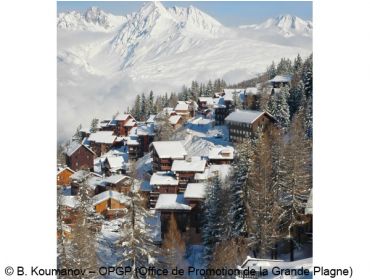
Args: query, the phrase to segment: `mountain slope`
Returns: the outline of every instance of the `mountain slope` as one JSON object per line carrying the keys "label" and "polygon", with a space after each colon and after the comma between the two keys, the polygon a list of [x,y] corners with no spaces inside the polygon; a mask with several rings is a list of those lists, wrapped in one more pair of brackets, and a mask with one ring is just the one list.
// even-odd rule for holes
{"label": "mountain slope", "polygon": [[[125,110],[136,94],[153,89],[155,93],[162,93],[180,89],[183,84],[188,84],[193,80],[205,81],[216,78],[223,78],[229,82],[236,82],[252,77],[265,70],[267,65],[283,57],[294,57],[299,53],[304,57],[311,52],[310,37],[298,36],[285,37],[280,34],[269,35],[268,39],[248,35],[251,30],[260,36],[270,29],[266,24],[264,28],[227,28],[215,19],[194,7],[182,8],[166,8],[159,2],[148,2],[138,12],[122,17],[109,14],[96,8],[92,8],[83,14],[72,12],[60,14],[58,20],[58,129],[61,138],[68,137],[80,122],[87,126],[93,117],[109,117],[113,112]],[[297,38],[304,38],[310,42],[298,46],[293,44]]]}

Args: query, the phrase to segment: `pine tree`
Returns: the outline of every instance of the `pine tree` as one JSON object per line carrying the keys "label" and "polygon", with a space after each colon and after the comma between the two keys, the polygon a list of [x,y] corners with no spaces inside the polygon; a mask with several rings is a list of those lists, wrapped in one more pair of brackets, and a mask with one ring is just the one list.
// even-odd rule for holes
{"label": "pine tree", "polygon": [[263,258],[267,258],[276,243],[278,224],[277,215],[277,208],[274,201],[274,186],[272,170],[272,161],[271,144],[269,138],[263,134],[260,137],[256,146],[246,188],[247,188],[247,221],[249,245],[256,257]]}
{"label": "pine tree", "polygon": [[305,137],[304,122],[304,114],[302,110],[294,116],[289,133],[289,141],[286,148],[285,155],[287,162],[287,182],[282,187],[280,195],[280,201],[281,207],[285,210],[282,214],[282,224],[291,242],[291,260],[294,261],[294,247],[299,244],[299,235],[295,234],[295,230],[307,222],[304,211],[312,185],[312,166],[311,162],[312,158],[311,145],[311,141]]}
{"label": "pine tree", "polygon": [[313,82],[313,68],[312,53],[305,61],[303,65],[302,72],[302,80],[304,84],[304,89],[306,94],[306,98],[309,99],[311,96],[312,98]]}
{"label": "pine tree", "polygon": [[151,235],[152,230],[148,222],[148,220],[151,216],[150,212],[144,208],[145,202],[139,193],[131,190],[128,194],[129,201],[127,207],[127,212],[124,216],[120,232],[120,237],[119,245],[123,250],[122,258],[118,261],[117,266],[128,266],[132,267],[131,278],[135,278],[136,276],[134,272],[136,268],[142,267],[155,266],[160,263],[159,257],[160,253],[159,248],[154,243]]}
{"label": "pine tree", "polygon": [[[167,231],[165,234],[163,243],[162,247],[164,250],[165,260],[167,267],[172,268],[178,267],[180,269],[185,269],[186,265],[184,258],[186,246],[184,241],[178,228],[175,216],[172,212],[169,222],[169,226]],[[180,275],[179,278],[183,278]],[[178,278],[177,276],[172,278]]]}
{"label": "pine tree", "polygon": [[295,73],[299,73],[301,70],[303,63],[303,61],[299,53],[296,58],[294,60],[293,69]]}
{"label": "pine tree", "polygon": [[210,80],[209,80],[206,87],[205,92],[205,96],[209,96],[209,97],[213,95],[214,90],[213,89],[212,81]]}
{"label": "pine tree", "polygon": [[221,211],[222,213],[220,196],[221,194],[221,181],[219,177],[220,176],[216,176],[208,187],[206,199],[204,205],[204,217],[202,237],[204,248],[204,256],[205,264],[208,265],[211,261],[215,246],[221,239],[222,234],[222,230]]}
{"label": "pine tree", "polygon": [[155,141],[169,141],[170,139],[173,135],[175,130],[174,129],[169,120],[169,117],[166,113],[166,115],[159,117],[157,117],[157,121],[158,125],[157,131],[155,137]]}
{"label": "pine tree", "polygon": [[[76,222],[72,233],[71,248],[72,260],[73,264],[72,267],[76,268],[83,267],[87,269],[87,271],[98,271],[98,261],[96,253],[96,230],[99,220],[95,214],[91,203],[88,184],[85,179],[79,186],[77,198],[78,197],[79,205],[76,216]],[[99,275],[86,274],[88,275],[80,276],[83,278],[95,278]]]}
{"label": "pine tree", "polygon": [[268,67],[266,73],[267,71],[268,79],[273,79],[277,74],[277,72],[276,67],[274,62],[272,62],[272,64]]}
{"label": "pine tree", "polygon": [[142,114],[141,105],[141,100],[140,95],[137,95],[134,103],[134,106],[131,111],[131,115],[133,115],[135,119],[140,120],[141,118],[141,112]]}
{"label": "pine tree", "polygon": [[292,118],[293,116],[299,109],[304,107],[306,102],[305,94],[304,89],[304,85],[302,81],[300,81],[297,85],[296,87],[292,88],[289,98],[289,109],[291,117]]}
{"label": "pine tree", "polygon": [[233,237],[243,236],[247,233],[246,220],[246,195],[247,193],[245,187],[248,176],[250,169],[253,153],[253,147],[251,139],[246,139],[237,146],[237,154],[235,160],[233,164],[233,173],[230,179],[230,188],[231,204],[229,210],[228,217],[230,221],[230,229],[228,229],[228,236]]}
{"label": "pine tree", "polygon": [[156,112],[154,104],[154,94],[152,90],[151,90],[149,94],[148,103],[148,110],[147,114],[149,115],[151,114],[155,114]]}
{"label": "pine tree", "polygon": [[290,59],[284,58],[282,58],[278,64],[277,67],[277,75],[285,75],[292,74],[293,72],[293,67]]}
{"label": "pine tree", "polygon": [[273,95],[271,97],[268,104],[268,112],[275,117],[281,127],[285,129],[289,126],[290,120],[290,116],[289,107],[287,102],[287,98],[289,95],[289,91],[288,87],[282,87],[280,92]]}
{"label": "pine tree", "polygon": [[90,132],[93,133],[95,133],[96,132],[98,127],[99,121],[97,118],[93,118],[91,122],[90,128]]}
{"label": "pine tree", "polygon": [[148,109],[147,105],[148,106],[146,98],[145,93],[142,93],[141,97],[141,101],[140,116],[139,120],[143,121],[143,120],[147,119],[148,115]]}
{"label": "pine tree", "polygon": [[81,135],[81,132],[80,131],[82,127],[81,123],[76,129],[75,133],[72,138],[73,141],[77,141],[77,142],[81,143],[83,139]]}

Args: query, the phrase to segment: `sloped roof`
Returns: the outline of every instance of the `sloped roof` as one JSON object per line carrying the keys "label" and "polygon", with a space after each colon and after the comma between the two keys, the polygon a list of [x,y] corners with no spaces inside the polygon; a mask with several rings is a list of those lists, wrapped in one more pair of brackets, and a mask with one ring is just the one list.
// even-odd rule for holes
{"label": "sloped roof", "polygon": [[156,116],[155,114],[151,114],[146,121],[146,123],[154,123]]}
{"label": "sloped roof", "polygon": [[111,169],[118,169],[123,167],[124,163],[124,158],[121,156],[107,156],[106,159]]}
{"label": "sloped roof", "polygon": [[173,125],[177,124],[181,118],[181,116],[179,115],[174,115],[169,118],[169,122]]}
{"label": "sloped roof", "polygon": [[189,183],[185,191],[184,196],[187,199],[204,199],[206,196],[206,184],[202,183]]}
{"label": "sloped roof", "polygon": [[118,121],[123,121],[127,120],[130,116],[133,117],[129,114],[119,113],[114,119]]}
{"label": "sloped roof", "polygon": [[182,101],[178,101],[178,103],[175,108],[175,111],[179,111],[177,110],[181,111],[188,110],[189,108],[189,104],[185,103],[187,102]]}
{"label": "sloped roof", "polygon": [[268,81],[270,82],[290,82],[292,78],[291,75],[277,75],[272,79]]}
{"label": "sloped roof", "polygon": [[206,160],[190,160],[192,161],[184,160],[174,160],[172,164],[171,172],[172,171],[177,172],[181,171],[185,171],[202,172],[205,170],[206,162]]}
{"label": "sloped roof", "polygon": [[151,177],[150,181],[150,185],[172,185],[177,186],[179,182],[173,174],[169,172],[155,172]]}
{"label": "sloped roof", "polygon": [[109,199],[114,199],[118,201],[123,204],[124,202],[125,204],[128,200],[128,198],[123,194],[115,191],[109,190],[96,195],[92,198],[93,203],[93,207],[94,206],[98,204]]}
{"label": "sloped roof", "polygon": [[155,208],[157,210],[181,210],[190,211],[192,207],[190,207],[185,199],[183,194],[160,194],[157,201]]}
{"label": "sloped roof", "polygon": [[104,182],[112,184],[116,184],[120,182],[125,179],[130,178],[130,177],[120,174],[114,174],[116,175],[112,175],[108,177],[105,177],[103,180]]}
{"label": "sloped roof", "polygon": [[92,153],[95,154],[91,149],[86,146],[81,144],[81,143],[74,141],[71,143],[65,148],[64,152],[65,152],[67,156],[70,156],[75,152],[82,146],[84,147]]}
{"label": "sloped roof", "polygon": [[88,139],[89,141],[98,143],[109,144],[113,144],[117,136],[113,135],[113,131],[98,131],[94,133],[91,133]]}
{"label": "sloped roof", "polygon": [[159,157],[162,158],[183,159],[187,154],[187,153],[181,141],[154,141],[156,142],[152,142],[152,144],[156,151]]}
{"label": "sloped roof", "polygon": [[261,111],[245,110],[237,110],[229,114],[225,119],[225,121],[229,121],[243,123],[247,123],[251,124],[252,123],[258,118],[264,114],[266,113]]}
{"label": "sloped roof", "polygon": [[[234,148],[230,146],[225,147],[223,146],[216,146],[209,151],[209,159],[233,159],[234,157]],[[227,154],[229,155],[226,155]]]}
{"label": "sloped roof", "polygon": [[60,200],[60,204],[61,206],[65,206],[73,209],[77,208],[80,204],[76,196],[70,196],[62,195]]}
{"label": "sloped roof", "polygon": [[68,170],[73,173],[75,173],[75,171],[74,171],[68,167],[63,167],[65,168],[60,168],[62,169],[58,170],[57,175],[66,170]]}

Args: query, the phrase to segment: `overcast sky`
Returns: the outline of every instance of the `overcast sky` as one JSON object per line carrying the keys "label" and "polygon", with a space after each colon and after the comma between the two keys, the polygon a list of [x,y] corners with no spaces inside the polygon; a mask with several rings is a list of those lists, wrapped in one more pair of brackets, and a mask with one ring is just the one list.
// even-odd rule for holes
{"label": "overcast sky", "polygon": [[[186,7],[192,5],[212,16],[222,23],[227,26],[236,26],[244,24],[259,23],[270,17],[274,17],[281,14],[289,14],[298,16],[306,20],[312,20],[312,1],[219,1],[191,1],[187,2],[181,1],[168,1],[162,3],[167,7],[171,7],[175,6]],[[83,12],[88,8],[92,6],[96,6],[108,12],[118,15],[124,15],[138,10],[144,3],[143,1],[59,1],[57,3],[58,12],[75,10]]]}

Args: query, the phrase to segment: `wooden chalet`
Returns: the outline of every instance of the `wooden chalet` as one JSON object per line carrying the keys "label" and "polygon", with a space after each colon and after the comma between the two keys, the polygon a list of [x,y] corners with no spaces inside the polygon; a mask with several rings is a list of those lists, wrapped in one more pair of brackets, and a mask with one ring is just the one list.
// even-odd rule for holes
{"label": "wooden chalet", "polygon": [[[149,148],[150,144],[154,141],[155,134],[154,127],[154,123],[148,123],[147,125],[143,126],[138,126],[136,132],[138,139],[139,144],[141,151],[141,155],[142,155],[149,152]],[[150,116],[154,116],[156,115],[152,115]]]}
{"label": "wooden chalet", "polygon": [[183,125],[184,121],[185,120],[181,117],[183,116],[178,115],[174,115],[169,117],[169,121],[173,128],[176,129],[177,129]]}
{"label": "wooden chalet", "polygon": [[76,196],[66,195],[61,195],[58,199],[59,215],[61,215],[60,219],[62,223],[61,228],[58,233],[58,238],[62,234],[64,235],[63,236],[67,238],[71,238],[72,236],[72,231],[76,224],[78,212],[78,208],[80,204]]}
{"label": "wooden chalet", "polygon": [[150,181],[150,185],[151,189],[149,199],[151,208],[154,208],[158,199],[159,195],[164,193],[177,194],[179,191],[179,182],[175,175],[171,172],[167,172],[159,171],[160,172],[155,172],[151,177]]}
{"label": "wooden chalet", "polygon": [[122,193],[127,193],[131,190],[132,184],[133,183],[131,177],[124,175],[120,174],[116,174],[108,177],[103,178],[96,184],[95,191],[96,194],[106,191],[110,190]]}
{"label": "wooden chalet", "polygon": [[128,201],[126,196],[121,193],[114,191],[110,190],[98,194],[93,197],[93,205],[96,212],[97,213],[104,215],[107,219],[112,219],[116,218],[121,217],[124,215],[127,202]]}
{"label": "wooden chalet", "polygon": [[131,135],[127,138],[127,142],[126,143],[128,148],[129,158],[129,159],[134,160],[135,160],[142,156],[142,150],[140,144],[138,140],[138,136],[136,135]]}
{"label": "wooden chalet", "polygon": [[174,160],[172,164],[171,171],[175,173],[177,178],[179,182],[180,190],[182,192],[184,192],[188,183],[196,182],[194,180],[194,178],[196,173],[203,173],[205,170],[207,162],[206,160],[201,160],[200,158],[192,157],[194,158],[189,158],[185,160]]}
{"label": "wooden chalet", "polygon": [[94,133],[91,133],[88,139],[89,142],[92,149],[96,154],[97,156],[101,156],[101,155],[106,153],[112,148],[116,141],[117,137],[117,136],[113,134],[113,131],[98,131]]}
{"label": "wooden chalet", "polygon": [[229,137],[230,141],[235,142],[239,142],[246,138],[250,138],[255,137],[257,132],[264,131],[269,128],[272,124],[276,122],[275,118],[267,112],[248,110],[237,110],[231,113],[225,120],[227,124],[229,131]]}
{"label": "wooden chalet", "polygon": [[175,108],[174,111],[175,111],[177,115],[182,116],[185,120],[190,118],[191,116],[192,118],[192,109],[189,103],[185,101],[178,101],[178,103]]}
{"label": "wooden chalet", "polygon": [[203,112],[207,109],[213,108],[214,102],[213,97],[208,97],[200,96],[198,99],[198,110],[201,112]]}
{"label": "wooden chalet", "polygon": [[123,156],[119,155],[114,155],[110,156],[107,156],[103,162],[102,163],[102,170],[106,176],[110,176],[114,174],[124,174],[126,173],[126,169],[125,162]]}
{"label": "wooden chalet", "polygon": [[172,164],[173,160],[180,159],[185,159],[187,153],[181,142],[182,141],[154,141],[150,146],[150,151],[152,151],[153,161],[153,172],[160,171],[170,171]]}
{"label": "wooden chalet", "polygon": [[267,82],[274,88],[278,88],[286,86],[290,86],[291,80],[292,80],[292,76],[290,75],[277,75],[272,79]]}
{"label": "wooden chalet", "polygon": [[57,173],[57,186],[66,186],[70,185],[71,181],[70,177],[76,172],[74,171],[68,167],[64,167],[66,168],[61,168]]}
{"label": "wooden chalet", "polygon": [[131,114],[127,114],[119,113],[110,123],[110,125],[114,127],[114,134],[118,136],[128,136],[130,133],[131,129],[137,126],[136,120],[134,118]]}
{"label": "wooden chalet", "polygon": [[210,164],[231,164],[234,158],[234,148],[230,146],[225,147],[221,146],[216,146],[209,151],[208,159]]}
{"label": "wooden chalet", "polygon": [[78,142],[72,142],[71,144],[67,146],[64,152],[65,156],[66,163],[69,168],[75,171],[80,170],[92,170],[94,165],[94,162],[95,152],[86,146],[81,144]]}

